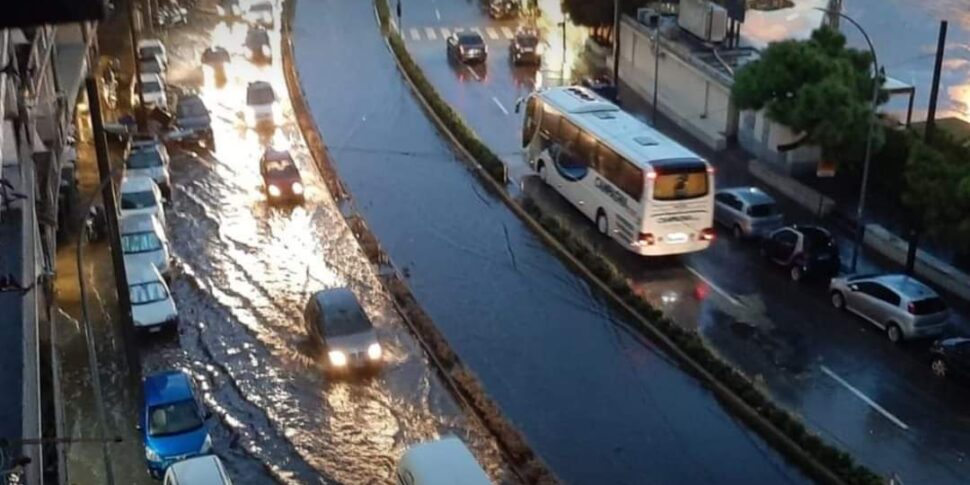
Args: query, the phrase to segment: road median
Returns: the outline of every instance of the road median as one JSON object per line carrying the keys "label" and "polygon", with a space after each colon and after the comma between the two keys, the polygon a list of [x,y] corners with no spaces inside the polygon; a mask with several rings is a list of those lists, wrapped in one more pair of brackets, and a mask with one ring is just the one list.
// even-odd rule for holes
{"label": "road median", "polygon": [[708,347],[699,334],[677,325],[638,294],[636,290],[611,261],[567,229],[565,222],[555,216],[546,214],[531,200],[516,201],[507,191],[508,171],[499,158],[487,147],[454,109],[440,96],[411,56],[390,20],[387,0],[375,0],[376,12],[388,45],[402,73],[420,102],[442,132],[471,165],[487,189],[498,196],[548,245],[565,261],[637,323],[631,327],[663,348],[680,362],[684,369],[706,384],[723,405],[817,482],[836,484],[876,484],[885,482],[882,477],[855,462],[850,455],[826,442],[808,430],[799,418],[776,404],[744,374],[720,358]]}

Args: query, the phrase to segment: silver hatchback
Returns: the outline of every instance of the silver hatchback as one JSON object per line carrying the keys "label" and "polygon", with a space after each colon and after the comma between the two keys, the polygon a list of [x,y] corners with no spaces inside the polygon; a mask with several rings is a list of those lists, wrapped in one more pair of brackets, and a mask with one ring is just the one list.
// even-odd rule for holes
{"label": "silver hatchback", "polygon": [[885,331],[889,339],[895,343],[903,339],[937,336],[943,333],[949,316],[947,306],[934,290],[914,278],[901,274],[888,274],[884,275],[855,275],[833,278],[830,284],[830,296],[832,305],[840,309],[845,309],[862,317]]}
{"label": "silver hatchback", "polygon": [[714,217],[716,222],[730,229],[734,238],[763,237],[783,225],[783,218],[774,199],[766,193],[755,187],[736,187],[718,190],[715,195],[715,212]]}

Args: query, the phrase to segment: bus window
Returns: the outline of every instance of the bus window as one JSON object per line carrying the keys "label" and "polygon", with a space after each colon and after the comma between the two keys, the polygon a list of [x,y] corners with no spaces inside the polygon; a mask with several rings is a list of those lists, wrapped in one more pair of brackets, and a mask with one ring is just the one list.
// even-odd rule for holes
{"label": "bus window", "polygon": [[576,156],[582,159],[593,169],[597,169],[596,160],[596,154],[597,140],[592,136],[585,132],[580,132],[578,145],[575,151]]}
{"label": "bus window", "polygon": [[557,139],[559,132],[559,126],[560,116],[551,108],[547,106],[543,106],[543,117],[540,125],[542,134],[549,139]]}
{"label": "bus window", "polygon": [[611,149],[600,143],[597,152],[596,162],[598,171],[608,180],[614,185],[636,201],[640,201],[642,197],[644,183],[643,172],[637,167],[617,154]]}
{"label": "bus window", "polygon": [[704,170],[675,170],[661,172],[654,181],[653,196],[654,200],[684,200],[702,197],[708,194],[708,173]]}
{"label": "bus window", "polygon": [[576,150],[579,136],[579,129],[575,124],[568,120],[562,120],[560,123],[560,129],[559,136],[557,141],[565,148],[572,150]]}
{"label": "bus window", "polygon": [[528,100],[525,117],[525,122],[523,126],[522,141],[523,148],[527,147],[535,135],[538,124],[538,118],[540,102],[537,98],[532,97]]}

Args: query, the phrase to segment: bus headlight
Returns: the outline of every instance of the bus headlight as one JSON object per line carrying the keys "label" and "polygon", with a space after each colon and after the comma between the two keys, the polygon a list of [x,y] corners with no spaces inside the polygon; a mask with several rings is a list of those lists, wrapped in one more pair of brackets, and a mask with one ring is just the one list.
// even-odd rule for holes
{"label": "bus headlight", "polygon": [[281,196],[281,191],[279,187],[275,185],[272,184],[268,186],[268,192],[271,198],[272,197],[277,197]]}
{"label": "bus headlight", "polygon": [[367,352],[368,357],[372,360],[379,360],[382,355],[382,349],[379,343],[373,343],[368,347]]}
{"label": "bus headlight", "polygon": [[341,351],[329,351],[328,354],[329,363],[335,367],[342,367],[346,366],[347,362],[347,357],[345,353]]}
{"label": "bus headlight", "polygon": [[304,189],[303,185],[299,182],[293,182],[291,188],[293,194],[298,195],[302,195],[304,191]]}

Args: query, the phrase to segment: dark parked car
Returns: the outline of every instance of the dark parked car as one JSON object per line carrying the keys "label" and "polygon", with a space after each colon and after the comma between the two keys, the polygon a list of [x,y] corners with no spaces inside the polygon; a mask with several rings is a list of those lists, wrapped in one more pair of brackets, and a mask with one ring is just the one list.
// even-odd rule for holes
{"label": "dark parked car", "polygon": [[581,79],[580,84],[584,87],[588,88],[602,97],[614,103],[618,104],[618,96],[617,89],[612,80],[609,76],[601,75],[599,76],[585,77]]}
{"label": "dark parked car", "polygon": [[840,268],[840,258],[836,241],[829,231],[820,227],[808,225],[792,225],[775,230],[763,242],[762,251],[766,258],[778,265],[788,268],[791,279],[797,282],[806,277],[816,277],[829,278],[837,274]]}
{"label": "dark parked car", "polygon": [[540,40],[539,32],[535,29],[520,29],[515,34],[509,46],[509,56],[514,64],[526,63],[537,64],[541,64],[542,56],[542,47]]}
{"label": "dark parked car", "polygon": [[321,345],[326,353],[328,368],[332,371],[340,371],[374,369],[380,366],[383,352],[372,323],[362,308],[354,293],[349,288],[335,288],[317,292],[310,299],[305,308],[304,315],[304,322],[308,333],[317,343]]}
{"label": "dark parked car", "polygon": [[304,188],[300,174],[289,152],[267,149],[260,161],[260,171],[270,203],[289,201],[296,202],[304,202]]}
{"label": "dark parked car", "polygon": [[519,4],[517,0],[485,0],[490,17],[494,19],[502,19],[515,18],[519,12]]}
{"label": "dark parked car", "polygon": [[487,47],[481,35],[473,32],[467,33],[454,33],[447,38],[447,54],[450,59],[454,59],[463,62],[469,62],[474,61],[481,62],[485,62],[487,58]]}
{"label": "dark parked car", "polygon": [[254,58],[263,57],[269,57],[271,53],[270,46],[270,41],[268,33],[264,27],[256,25],[250,28],[247,32],[245,41],[245,45],[251,52]]}
{"label": "dark parked car", "polygon": [[940,377],[948,377],[958,375],[965,377],[970,377],[970,338],[953,338],[935,342],[931,349],[931,368],[934,374]]}
{"label": "dark parked car", "polygon": [[211,46],[204,51],[201,58],[202,63],[207,65],[216,66],[230,63],[231,60],[229,52],[224,48],[220,46]]}
{"label": "dark parked car", "polygon": [[209,111],[200,97],[196,95],[188,95],[180,98],[176,107],[176,124],[183,135],[183,139],[191,139],[203,141],[210,149],[214,147],[214,143],[213,134],[211,126],[211,117]]}

